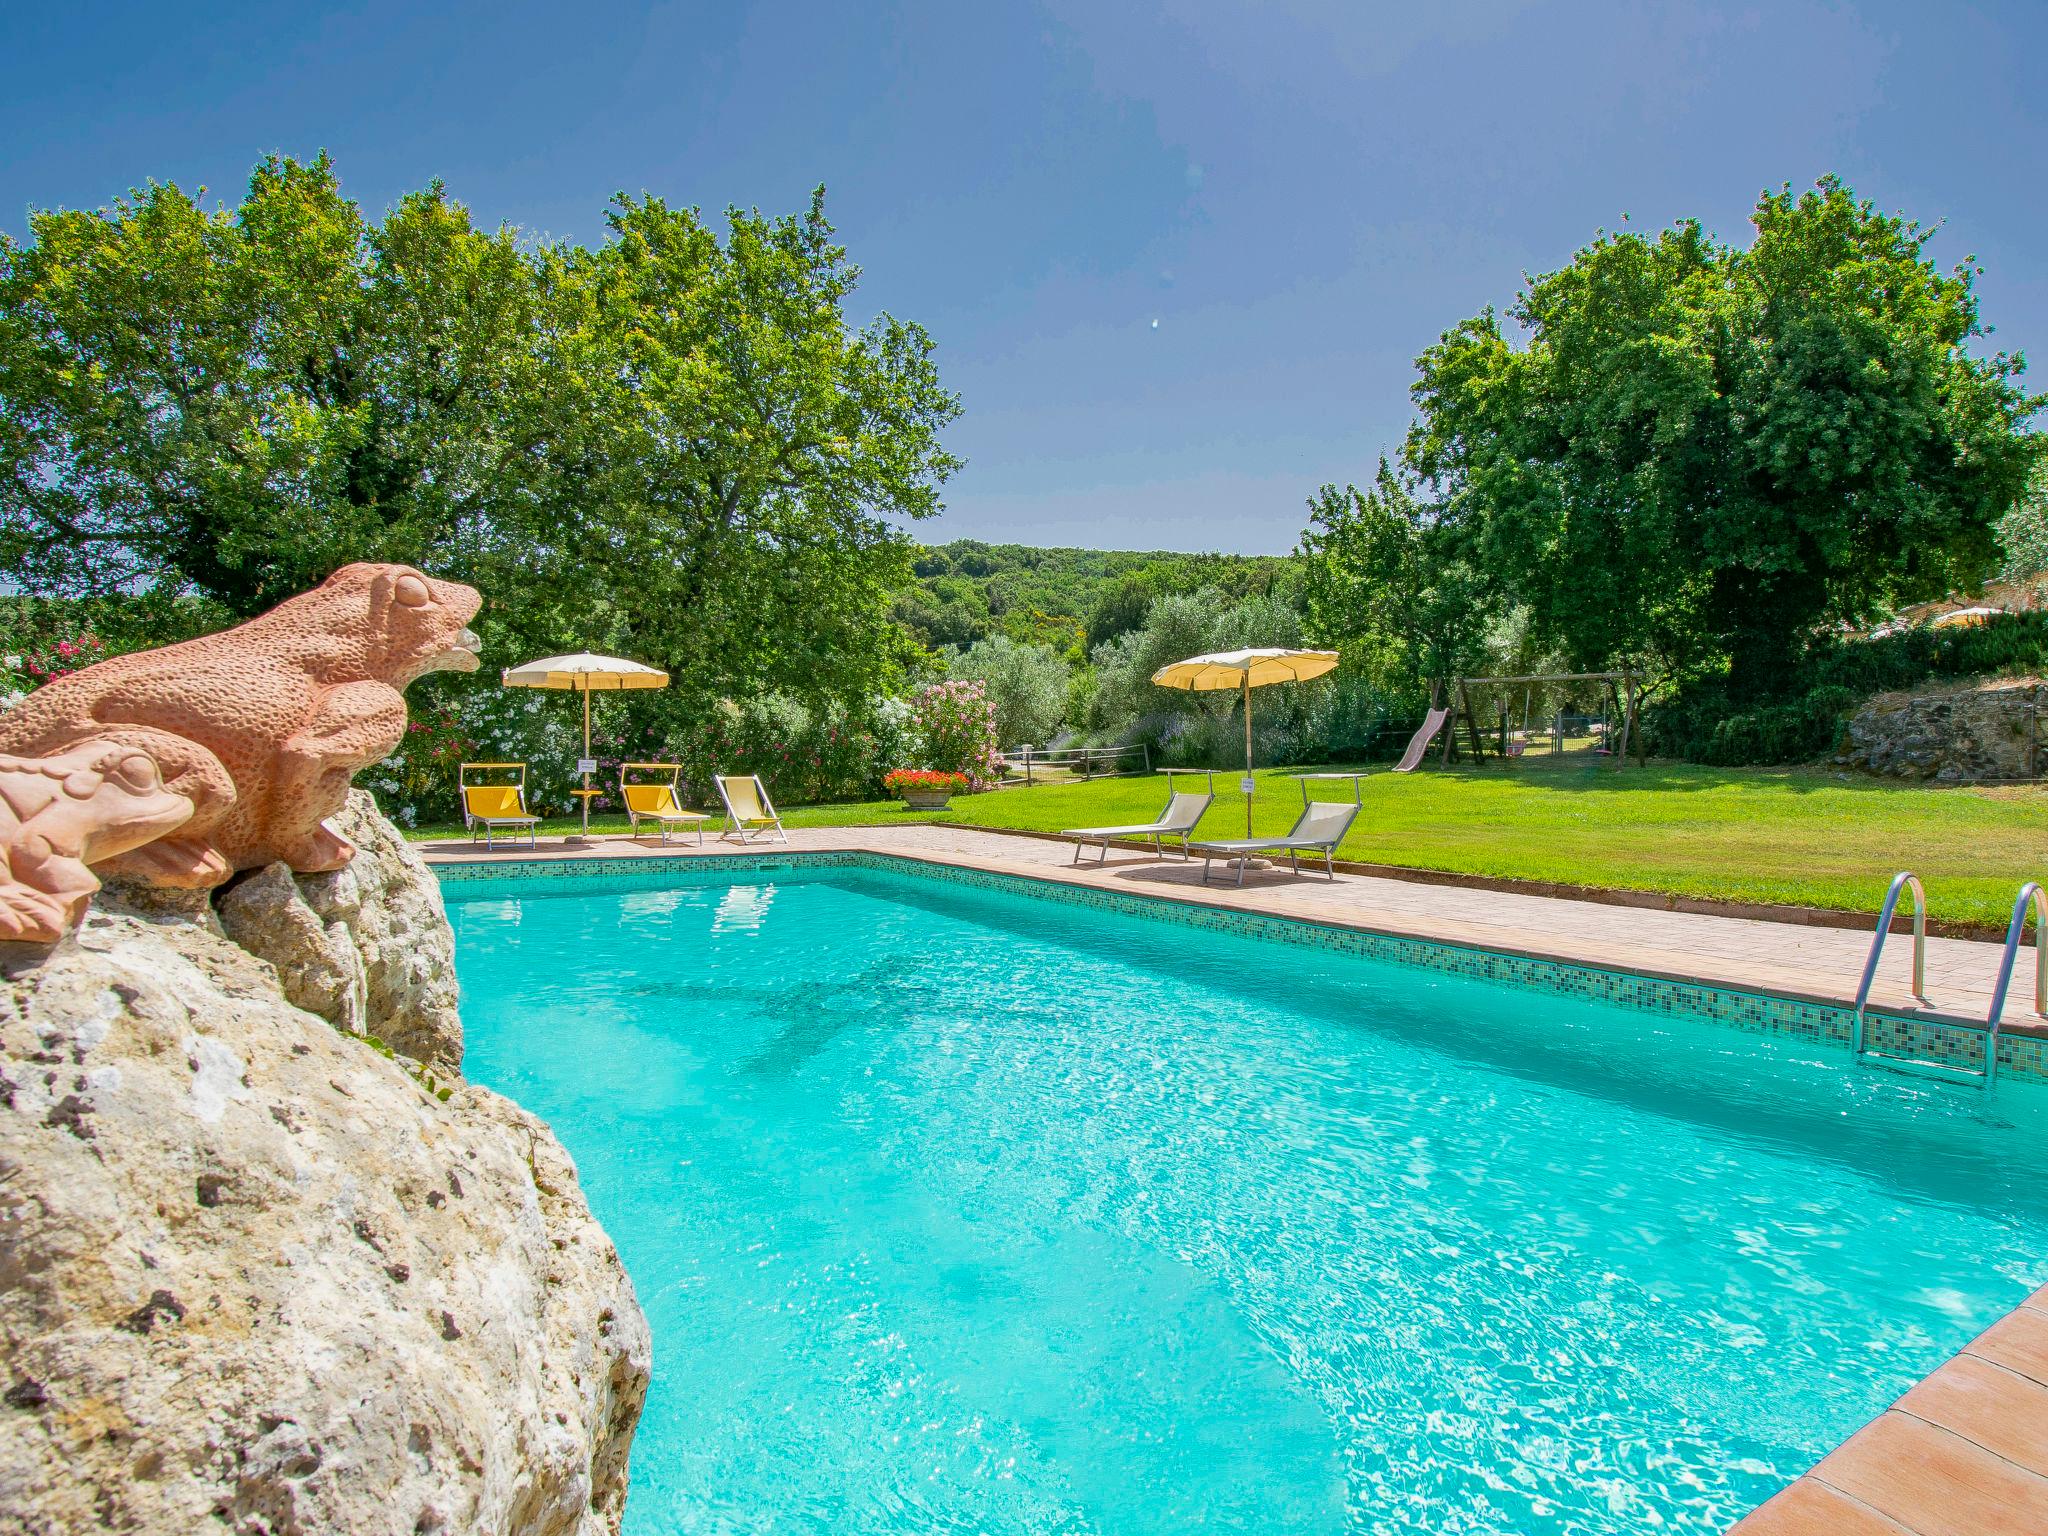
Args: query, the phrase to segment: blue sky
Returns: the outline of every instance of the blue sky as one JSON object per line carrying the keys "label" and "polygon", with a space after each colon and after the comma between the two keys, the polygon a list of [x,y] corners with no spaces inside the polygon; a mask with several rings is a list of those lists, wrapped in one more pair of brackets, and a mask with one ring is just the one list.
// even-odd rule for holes
{"label": "blue sky", "polygon": [[234,198],[259,154],[333,152],[348,192],[374,211],[437,175],[485,221],[593,241],[613,191],[651,191],[678,202],[794,210],[816,182],[866,278],[858,303],[923,321],[966,408],[950,442],[969,462],[923,537],[1271,552],[1291,548],[1316,485],[1365,477],[1407,426],[1413,356],[1459,317],[1512,300],[1521,272],[1554,269],[1602,225],[1654,226],[1689,213],[1738,238],[1759,189],[1836,172],[1879,204],[1947,225],[1934,250],[1945,264],[1976,253],[1995,346],[2034,352],[2048,340],[2043,92],[2028,90],[2048,37],[2048,6],[1928,4],[1360,3],[1043,3],[543,5],[506,0],[490,5],[8,6],[0,22],[9,93],[0,102],[0,228],[20,237],[29,206],[95,206],[150,177]]}

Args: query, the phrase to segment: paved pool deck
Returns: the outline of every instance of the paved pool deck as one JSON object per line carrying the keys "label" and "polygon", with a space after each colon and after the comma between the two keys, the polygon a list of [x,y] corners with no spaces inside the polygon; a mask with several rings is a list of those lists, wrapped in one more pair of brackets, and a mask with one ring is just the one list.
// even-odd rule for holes
{"label": "paved pool deck", "polygon": [[[1871,932],[1343,874],[1334,883],[1279,867],[1252,870],[1241,886],[1201,883],[1201,866],[1115,848],[1099,866],[1092,851],[1074,866],[1070,844],[1034,837],[925,824],[897,828],[801,829],[786,844],[637,840],[607,835],[580,846],[545,837],[538,846],[484,850],[464,842],[416,843],[431,864],[694,856],[745,851],[862,851],[1295,919],[1841,1006],[1852,1006]],[[2048,1287],[2044,1287],[1794,1483],[1734,1527],[1735,1536],[2048,1536]],[[1976,940],[1929,938],[1924,1002],[1909,996],[1911,935],[1892,935],[1871,1004],[1889,1014],[1980,1025],[1988,1013],[2001,946]],[[2034,1016],[2030,952],[2017,969],[2001,1028],[2048,1036],[2048,1024]]]}

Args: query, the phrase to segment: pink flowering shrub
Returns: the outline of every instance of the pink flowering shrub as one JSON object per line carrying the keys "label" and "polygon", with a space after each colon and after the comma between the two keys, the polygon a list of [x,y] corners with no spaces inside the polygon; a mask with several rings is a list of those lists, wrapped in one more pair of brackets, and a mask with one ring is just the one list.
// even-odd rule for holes
{"label": "pink flowering shrub", "polygon": [[910,735],[926,768],[965,775],[972,789],[979,790],[993,786],[1001,776],[1001,762],[997,741],[995,708],[979,681],[947,681],[921,687],[911,698]]}
{"label": "pink flowering shrub", "polygon": [[87,633],[73,638],[58,639],[43,649],[8,658],[9,670],[25,675],[27,686],[32,689],[68,673],[82,669],[106,658],[106,648],[97,637]]}
{"label": "pink flowering shrub", "polygon": [[73,638],[47,640],[37,648],[7,654],[0,664],[0,710],[11,709],[30,693],[51,681],[107,658],[108,652],[102,641],[91,633],[82,633]]}
{"label": "pink flowering shrub", "polygon": [[393,774],[397,788],[385,790],[382,802],[389,814],[398,815],[401,806],[425,808],[431,813],[435,802],[460,798],[455,789],[460,762],[481,757],[481,751],[453,710],[443,708],[414,712],[408,722],[407,733],[384,766]]}

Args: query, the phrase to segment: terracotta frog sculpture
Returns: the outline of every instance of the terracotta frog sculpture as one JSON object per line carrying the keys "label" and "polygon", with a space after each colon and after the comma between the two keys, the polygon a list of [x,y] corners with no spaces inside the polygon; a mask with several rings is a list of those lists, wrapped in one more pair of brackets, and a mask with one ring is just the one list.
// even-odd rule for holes
{"label": "terracotta frog sculpture", "polygon": [[475,589],[396,564],[355,563],[340,569],[319,586],[236,628],[164,648],[117,657],[59,678],[0,719],[0,751],[40,757],[104,738],[153,757],[170,791],[191,801],[194,814],[177,832],[107,862],[107,869],[169,886],[211,887],[238,870],[282,861],[300,873],[336,869],[352,857],[353,846],[321,824],[344,805],[353,774],[395,749],[408,723],[402,689],[426,672],[477,668],[477,638],[467,627],[482,602]]}
{"label": "terracotta frog sculpture", "polygon": [[157,766],[147,755],[127,745],[99,739],[54,757],[35,759],[0,756],[0,857],[4,857],[5,878],[0,880],[0,939],[52,943],[79,920],[89,899],[101,886],[87,867],[135,849],[182,826],[193,814],[191,802],[166,790]]}

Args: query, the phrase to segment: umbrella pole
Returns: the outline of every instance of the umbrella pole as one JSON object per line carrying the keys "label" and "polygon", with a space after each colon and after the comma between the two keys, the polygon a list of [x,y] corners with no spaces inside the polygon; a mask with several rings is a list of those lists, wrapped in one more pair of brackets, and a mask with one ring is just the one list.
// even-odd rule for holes
{"label": "umbrella pole", "polygon": [[[591,719],[591,699],[589,679],[585,677],[583,686],[584,702],[583,759],[587,761],[590,757]],[[582,777],[585,794],[580,797],[583,841],[588,841],[588,814],[590,799],[590,774],[585,772]]]}
{"label": "umbrella pole", "polygon": [[1245,740],[1246,836],[1249,840],[1253,836],[1252,823],[1252,793],[1251,784],[1253,765],[1251,710],[1251,688],[1248,669],[1243,678],[1243,705]]}

